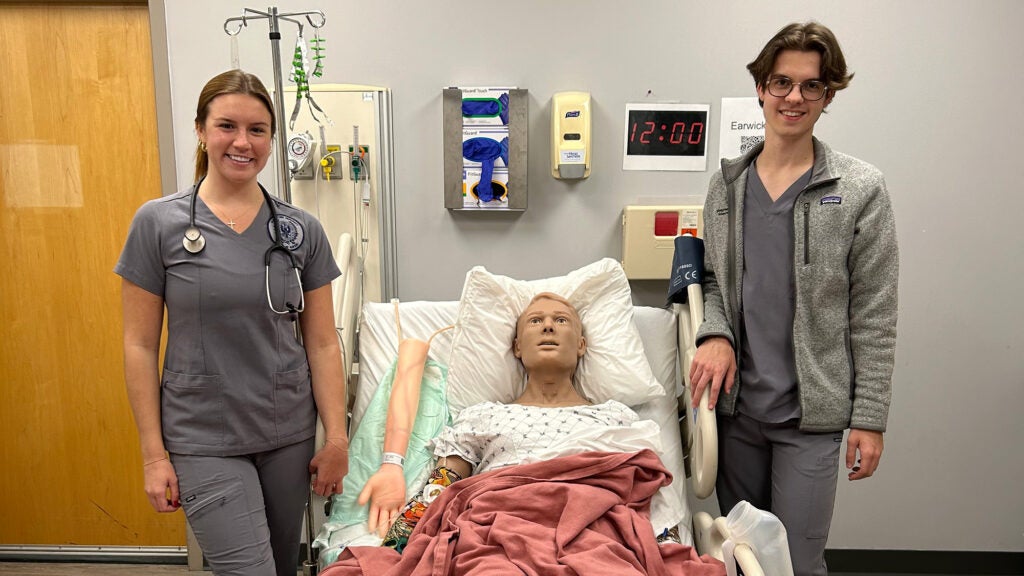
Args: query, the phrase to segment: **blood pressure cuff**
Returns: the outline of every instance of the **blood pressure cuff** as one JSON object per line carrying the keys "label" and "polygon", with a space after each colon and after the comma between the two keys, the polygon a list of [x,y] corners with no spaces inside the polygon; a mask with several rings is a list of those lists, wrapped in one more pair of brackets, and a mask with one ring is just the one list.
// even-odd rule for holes
{"label": "blood pressure cuff", "polygon": [[467,159],[481,164],[481,173],[480,182],[476,187],[476,193],[481,202],[488,202],[494,199],[494,193],[491,182],[495,160],[500,157],[507,168],[508,164],[508,137],[504,138],[501,142],[485,137],[475,137],[463,142],[463,157]]}
{"label": "blood pressure cuff", "polygon": [[691,236],[677,236],[674,241],[674,252],[668,292],[668,302],[684,304],[687,300],[687,287],[693,284],[698,284],[702,282],[704,271],[704,240]]}

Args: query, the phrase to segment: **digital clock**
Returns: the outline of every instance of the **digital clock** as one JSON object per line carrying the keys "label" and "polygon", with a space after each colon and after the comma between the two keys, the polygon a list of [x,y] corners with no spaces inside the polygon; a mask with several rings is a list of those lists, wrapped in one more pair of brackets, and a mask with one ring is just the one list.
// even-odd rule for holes
{"label": "digital clock", "polygon": [[701,171],[706,169],[706,159],[709,105],[665,103],[639,103],[626,105],[626,115],[623,170],[676,170]]}

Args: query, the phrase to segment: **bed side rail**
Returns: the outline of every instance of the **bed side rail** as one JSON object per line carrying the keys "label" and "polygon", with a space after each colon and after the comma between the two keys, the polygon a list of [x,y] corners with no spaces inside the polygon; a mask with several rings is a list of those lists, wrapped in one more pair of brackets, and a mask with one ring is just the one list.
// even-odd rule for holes
{"label": "bed side rail", "polygon": [[709,407],[710,390],[705,388],[697,409],[691,408],[691,384],[689,374],[690,368],[696,349],[696,334],[704,318],[702,289],[699,283],[687,286],[687,303],[672,305],[677,318],[680,367],[683,384],[683,391],[679,398],[682,431],[688,470],[691,476],[694,494],[700,499],[704,499],[711,495],[715,486],[718,465],[717,444],[717,427],[715,411]]}

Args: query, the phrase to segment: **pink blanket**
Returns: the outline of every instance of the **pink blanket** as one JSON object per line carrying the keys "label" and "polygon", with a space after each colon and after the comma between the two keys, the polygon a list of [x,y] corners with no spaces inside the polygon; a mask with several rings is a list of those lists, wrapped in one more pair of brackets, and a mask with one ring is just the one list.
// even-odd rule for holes
{"label": "pink blanket", "polygon": [[390,548],[349,547],[335,563],[322,572],[322,576],[481,575],[523,574],[543,576],[648,574],[653,575],[725,575],[724,565],[708,556],[699,557],[691,547],[675,544],[657,545],[648,516],[650,500],[660,486],[670,483],[671,477],[653,452],[646,450],[634,454],[592,452],[531,464],[506,468],[458,481],[447,489],[429,508],[412,535],[402,556]]}

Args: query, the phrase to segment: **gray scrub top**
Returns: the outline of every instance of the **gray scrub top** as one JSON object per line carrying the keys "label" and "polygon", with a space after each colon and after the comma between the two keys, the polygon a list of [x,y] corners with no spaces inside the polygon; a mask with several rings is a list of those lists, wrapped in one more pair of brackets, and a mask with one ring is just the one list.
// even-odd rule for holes
{"label": "gray scrub top", "polygon": [[[166,449],[173,453],[224,456],[262,452],[304,440],[314,435],[316,412],[305,351],[295,337],[292,319],[269,310],[265,282],[265,252],[273,245],[274,229],[269,206],[264,202],[252,224],[240,235],[219,220],[199,197],[194,218],[207,243],[198,255],[185,251],[182,240],[189,223],[189,207],[194,187],[146,203],[136,213],[115,273],[165,300],[168,334],[161,384],[162,431]],[[340,275],[323,228],[311,214],[275,199],[285,244],[293,252],[305,292],[322,287]],[[283,310],[286,302],[299,303],[299,289],[290,262],[280,249],[273,254],[270,269],[271,295],[276,309]]]}
{"label": "gray scrub top", "polygon": [[810,168],[793,183],[774,202],[758,176],[756,160],[749,171],[743,212],[744,254],[741,319],[744,337],[741,344],[739,369],[742,386],[737,402],[737,410],[761,422],[779,423],[801,416],[793,339],[795,297],[793,253],[794,246],[793,211],[795,200],[811,180]]}

